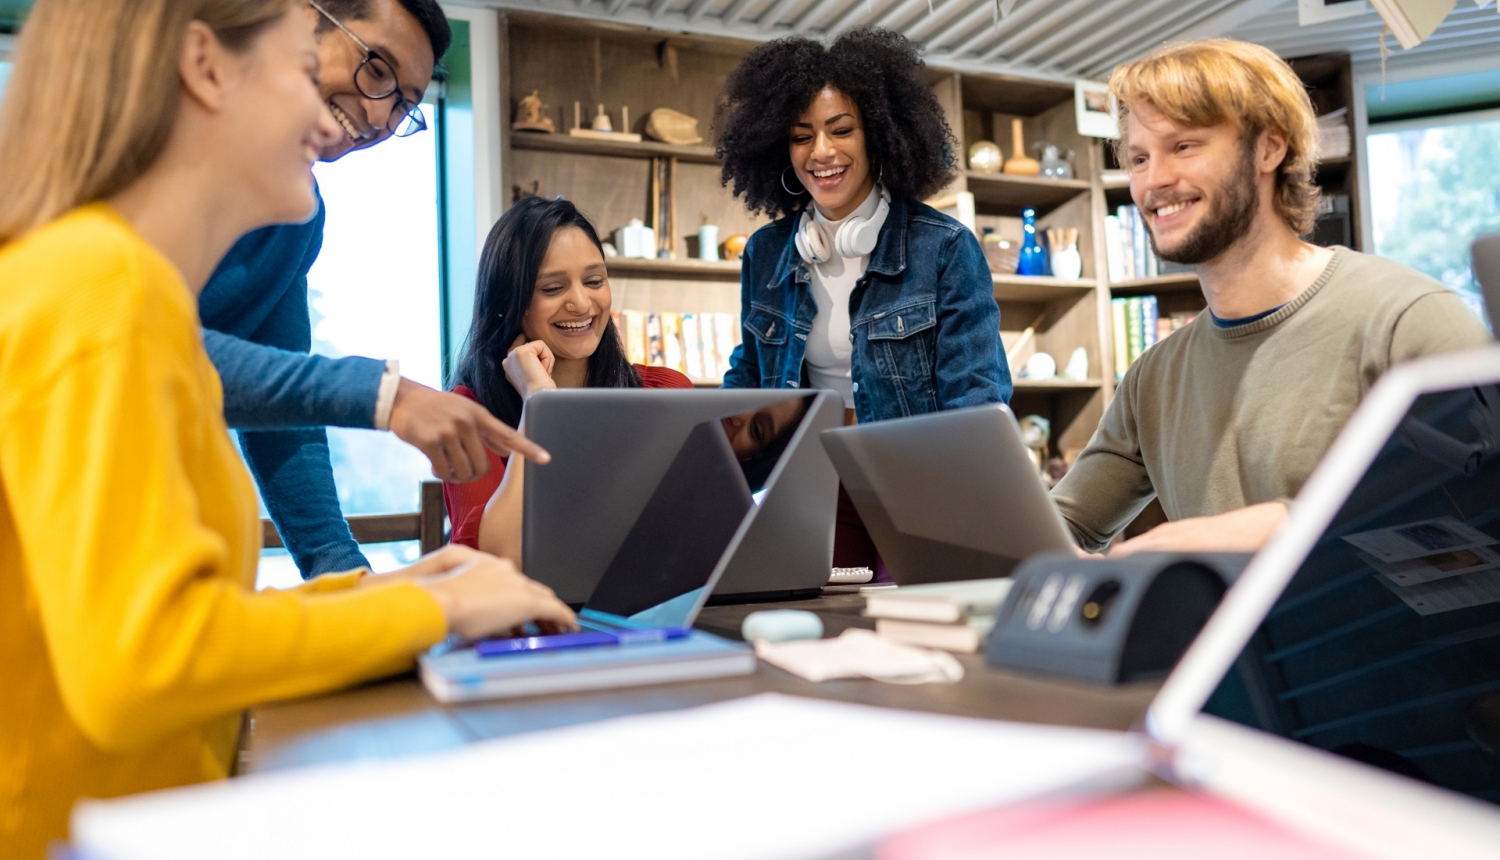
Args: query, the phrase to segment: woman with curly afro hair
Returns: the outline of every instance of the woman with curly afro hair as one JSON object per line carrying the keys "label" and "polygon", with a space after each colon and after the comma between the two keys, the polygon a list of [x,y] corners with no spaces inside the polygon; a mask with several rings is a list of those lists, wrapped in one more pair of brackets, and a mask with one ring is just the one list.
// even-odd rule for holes
{"label": "woman with curly afro hair", "polygon": [[955,143],[938,101],[918,75],[923,66],[916,45],[891,30],[861,29],[842,36],[830,47],[796,36],[753,49],[730,75],[721,98],[717,145],[723,181],[752,210],[776,219],[751,236],[742,260],[743,345],[735,351],[725,387],[816,387],[842,392],[847,408],[862,422],[1008,400],[1012,385],[1001,342],[991,276],[976,237],[961,224],[920,202],[942,189],[953,175]]}
{"label": "woman with curly afro hair", "polygon": [[733,355],[724,387],[812,388],[836,390],[844,397],[847,421],[865,422],[1009,400],[1012,384],[1001,340],[991,275],[975,235],[921,201],[941,190],[953,176],[956,143],[937,100],[919,76],[924,66],[916,45],[891,30],[861,28],[827,46],[799,36],[754,48],[727,78],[715,127],[723,181],[750,209],[775,219],[749,239],[742,260],[743,342]]}

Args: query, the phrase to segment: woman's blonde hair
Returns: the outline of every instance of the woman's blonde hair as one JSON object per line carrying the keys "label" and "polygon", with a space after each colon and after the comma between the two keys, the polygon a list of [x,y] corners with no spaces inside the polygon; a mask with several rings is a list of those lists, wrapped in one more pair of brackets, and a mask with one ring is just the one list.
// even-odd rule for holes
{"label": "woman's blonde hair", "polygon": [[1277,174],[1274,201],[1277,214],[1299,236],[1312,230],[1320,193],[1313,181],[1317,144],[1316,116],[1303,83],[1285,61],[1260,45],[1225,39],[1212,39],[1166,46],[1136,62],[1120,65],[1112,73],[1108,87],[1119,103],[1120,138],[1116,146],[1123,163],[1128,146],[1128,117],[1132,104],[1149,103],[1176,124],[1192,127],[1211,127],[1228,121],[1238,127],[1246,144],[1251,145],[1265,131],[1284,138],[1288,149]]}
{"label": "woman's blonde hair", "polygon": [[0,246],[76,207],[114,194],[141,176],[160,155],[170,135],[180,98],[179,57],[189,22],[203,21],[230,50],[245,50],[257,34],[293,6],[296,0],[38,0],[19,37],[13,70],[0,111]]}

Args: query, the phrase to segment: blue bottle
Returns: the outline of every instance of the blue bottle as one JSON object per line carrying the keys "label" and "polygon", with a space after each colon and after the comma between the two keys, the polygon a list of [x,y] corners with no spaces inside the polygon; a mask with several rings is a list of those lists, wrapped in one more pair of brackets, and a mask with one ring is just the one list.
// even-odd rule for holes
{"label": "blue bottle", "polygon": [[1035,208],[1028,207],[1022,210],[1024,222],[1024,236],[1023,245],[1020,251],[1017,271],[1017,275],[1046,275],[1048,268],[1047,252],[1041,246],[1036,235]]}

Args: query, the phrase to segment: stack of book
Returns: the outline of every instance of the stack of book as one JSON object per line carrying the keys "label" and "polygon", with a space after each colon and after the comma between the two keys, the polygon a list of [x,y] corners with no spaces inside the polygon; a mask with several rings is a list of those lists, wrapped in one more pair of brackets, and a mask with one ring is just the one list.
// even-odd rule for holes
{"label": "stack of book", "polygon": [[1193,267],[1161,261],[1152,249],[1148,233],[1138,207],[1130,204],[1117,207],[1116,213],[1105,217],[1105,235],[1108,273],[1111,283],[1153,278],[1163,275],[1192,271]]}
{"label": "stack of book", "polygon": [[908,644],[966,653],[977,652],[992,627],[995,611],[1005,598],[1011,586],[1010,579],[986,579],[961,582],[906,586],[866,595],[865,616],[876,618],[876,632],[880,635]]}
{"label": "stack of book", "polygon": [[1195,318],[1196,314],[1183,312],[1162,316],[1159,311],[1157,297],[1152,295],[1112,299],[1114,356],[1117,379],[1123,378],[1126,369],[1148,348],[1189,323]]}
{"label": "stack of book", "polygon": [[1351,150],[1351,136],[1347,116],[1348,108],[1341,108],[1317,118],[1318,140],[1317,160],[1322,161],[1349,157]]}
{"label": "stack of book", "polygon": [[728,368],[733,349],[740,343],[740,325],[737,315],[728,313],[651,313],[629,310],[622,310],[611,313],[623,339],[627,358],[633,364],[668,367],[678,371],[695,380],[716,381],[722,379]]}

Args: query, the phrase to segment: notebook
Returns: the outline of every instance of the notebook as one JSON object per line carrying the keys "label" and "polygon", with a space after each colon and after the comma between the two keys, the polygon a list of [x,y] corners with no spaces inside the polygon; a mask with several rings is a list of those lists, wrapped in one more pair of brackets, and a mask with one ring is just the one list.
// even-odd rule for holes
{"label": "notebook", "polygon": [[439,646],[419,660],[422,680],[434,697],[445,702],[663,682],[752,673],[756,664],[748,647],[689,629],[757,510],[747,481],[720,421],[706,421],[691,430],[578,615],[583,630],[607,633],[613,641],[632,632],[673,629],[675,637],[624,645],[611,642],[570,648],[485,655],[485,645]]}

